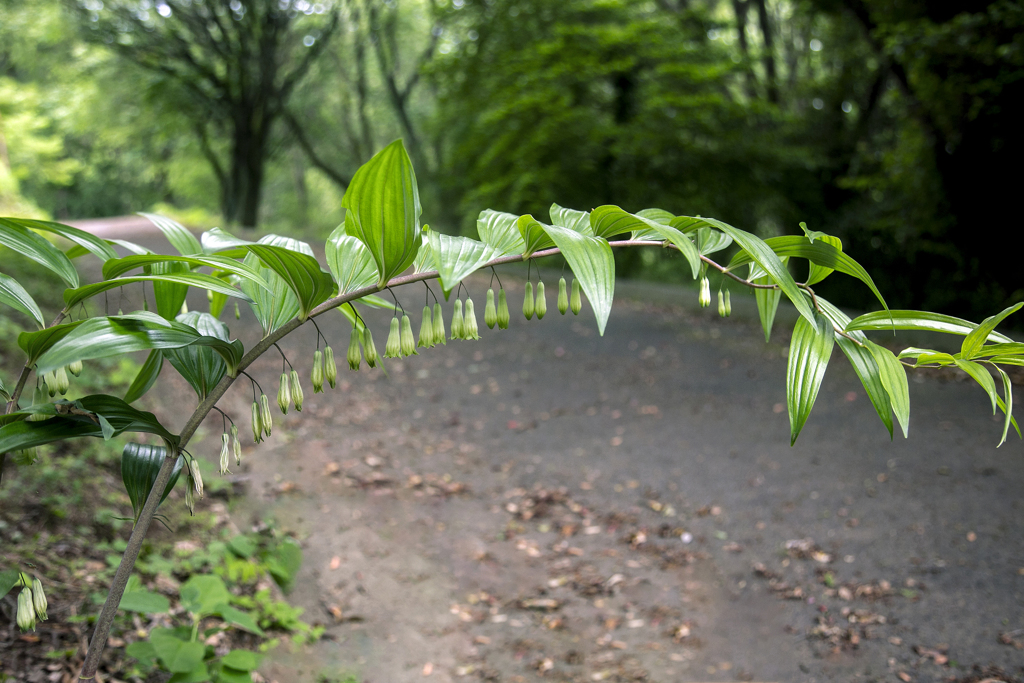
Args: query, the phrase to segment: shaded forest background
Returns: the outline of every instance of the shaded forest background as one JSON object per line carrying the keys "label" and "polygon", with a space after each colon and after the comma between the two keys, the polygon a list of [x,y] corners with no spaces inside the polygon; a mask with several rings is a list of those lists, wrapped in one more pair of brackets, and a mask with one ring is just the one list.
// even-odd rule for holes
{"label": "shaded forest background", "polygon": [[[0,214],[73,219],[157,209],[197,226],[225,225],[324,238],[341,220],[340,199],[354,170],[391,139],[404,137],[418,172],[427,223],[443,231],[473,233],[476,215],[483,207],[545,217],[551,201],[582,210],[610,202],[632,211],[655,206],[677,214],[713,216],[766,236],[799,232],[798,222],[842,237],[846,251],[866,265],[893,307],[926,308],[981,319],[1024,297],[1019,261],[1021,221],[1017,198],[1024,155],[1024,3],[1014,1],[942,3],[917,0],[103,0],[0,0]],[[671,280],[681,270],[671,256],[647,253],[618,264],[628,274]],[[822,293],[848,306],[871,307],[864,290],[830,277]]]}

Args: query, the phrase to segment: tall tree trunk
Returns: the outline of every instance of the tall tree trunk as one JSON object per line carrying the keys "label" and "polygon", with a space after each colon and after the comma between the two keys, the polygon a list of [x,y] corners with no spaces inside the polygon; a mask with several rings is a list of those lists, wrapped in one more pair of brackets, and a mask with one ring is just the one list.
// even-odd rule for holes
{"label": "tall tree trunk", "polygon": [[768,98],[772,103],[779,103],[779,93],[776,80],[776,68],[774,50],[774,39],[773,32],[767,9],[765,0],[756,0],[758,10],[759,22],[764,42],[764,51],[762,59],[765,67]]}
{"label": "tall tree trunk", "polygon": [[735,13],[737,36],[743,57],[746,63],[744,68],[745,74],[745,89],[747,97],[752,100],[756,99],[756,86],[755,77],[750,67],[749,60],[749,48],[746,31],[747,17],[750,0],[733,0],[732,4]]}
{"label": "tall tree trunk", "polygon": [[268,128],[266,121],[259,111],[247,108],[236,115],[234,125],[228,181],[223,210],[225,219],[229,224],[238,225],[244,228],[255,228],[257,224],[265,169],[264,165]]}

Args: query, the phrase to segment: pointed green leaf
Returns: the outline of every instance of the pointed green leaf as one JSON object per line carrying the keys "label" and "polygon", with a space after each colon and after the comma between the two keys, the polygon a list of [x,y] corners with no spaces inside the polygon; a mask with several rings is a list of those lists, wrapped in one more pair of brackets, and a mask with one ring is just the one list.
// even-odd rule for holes
{"label": "pointed green leaf", "polygon": [[148,219],[160,230],[175,249],[183,256],[202,255],[203,251],[202,245],[188,229],[170,218],[156,214],[140,212],[139,215]]}
{"label": "pointed green leaf", "polygon": [[113,429],[113,436],[126,432],[153,433],[169,443],[176,444],[178,439],[161,425],[153,414],[135,409],[120,399],[106,395],[91,395],[72,402],[62,401],[46,405],[55,416],[39,423],[24,420],[33,410],[19,411],[6,415],[0,430],[0,452],[15,451],[82,436],[104,437],[97,415],[102,415]]}
{"label": "pointed green leaf", "polygon": [[594,231],[591,225],[589,212],[582,211],[565,208],[553,203],[549,209],[549,215],[553,225],[566,228],[588,236],[594,236]]}
{"label": "pointed green leaf", "polygon": [[[218,384],[227,371],[227,366],[223,358],[212,347],[196,344],[174,349],[168,349],[162,352],[169,362],[197,393],[200,402],[204,400],[212,389]],[[194,329],[202,336],[214,338],[229,342],[228,327],[209,314],[197,311],[190,311],[177,317],[177,321]]]}
{"label": "pointed green leaf", "polygon": [[211,255],[220,252],[230,252],[230,254],[221,254],[232,258],[244,256],[245,253],[243,248],[254,243],[250,241],[238,238],[218,227],[215,227],[201,234],[201,239],[202,252]]}
{"label": "pointed green leaf", "polygon": [[132,403],[148,392],[150,388],[154,385],[162,369],[163,363],[163,355],[160,350],[154,349],[149,354],[144,364],[130,386],[124,398],[125,402]]}
{"label": "pointed green leaf", "polygon": [[124,593],[118,607],[123,610],[148,614],[160,614],[170,612],[170,602],[165,596],[145,589],[127,591]]}
{"label": "pointed green leaf", "polygon": [[80,229],[54,222],[28,219],[7,218],[6,220],[19,224],[26,228],[40,232],[46,232],[58,235],[72,242],[78,247],[96,256],[104,261],[111,258],[116,258],[116,254],[106,241]]}
{"label": "pointed green leaf", "polygon": [[[123,277],[65,290],[64,295],[65,306],[69,309],[81,301],[108,290],[140,282],[163,282],[212,290],[220,293],[247,301],[251,301],[250,296],[236,289],[222,279],[196,272],[176,272],[170,273]],[[159,267],[158,263],[152,267]]]}
{"label": "pointed green leaf", "polygon": [[79,276],[73,265],[66,255],[41,236],[12,219],[0,218],[0,246],[5,246],[49,269],[56,274],[70,287],[79,287]]}
{"label": "pointed green leaf", "polygon": [[221,660],[224,665],[242,671],[254,671],[259,667],[262,657],[256,653],[245,650],[232,650],[225,655]]}
{"label": "pointed green leaf", "polygon": [[428,236],[435,259],[441,285],[446,298],[454,287],[467,276],[477,270],[485,263],[499,255],[498,251],[484,243],[467,237],[442,235],[432,230]]}
{"label": "pointed green leaf", "polygon": [[[109,246],[117,245],[124,248],[131,253],[139,255],[144,254],[151,254],[152,251],[135,243],[119,239],[107,239],[102,241]],[[66,256],[72,260],[80,257],[90,252],[90,250],[80,245],[75,245],[65,252]],[[113,258],[118,257],[115,251]]]}
{"label": "pointed green leaf", "polygon": [[715,219],[698,219],[706,225],[690,224],[686,226],[696,228],[708,226],[717,228],[731,237],[742,250],[770,276],[792,302],[802,316],[811,324],[815,325],[815,313],[807,298],[797,285],[780,259],[764,241],[752,234]]}
{"label": "pointed green leaf", "polygon": [[792,337],[787,366],[787,401],[791,430],[791,445],[794,444],[813,407],[833,349],[834,337],[832,324],[825,316],[819,315],[813,327],[804,317],[797,320]]}
{"label": "pointed green leaf", "polygon": [[429,245],[429,236],[431,232],[430,227],[425,225],[420,234],[421,244],[417,251],[413,264],[413,269],[415,273],[422,273],[437,270],[435,256]]}
{"label": "pointed green leaf", "polygon": [[663,240],[671,243],[685,256],[691,267],[692,275],[696,279],[700,266],[700,256],[696,247],[690,239],[678,230],[669,226],[641,216],[630,214],[616,206],[607,205],[596,208],[590,215],[594,233],[600,237],[608,237],[630,231],[643,232],[646,238]]}
{"label": "pointed green leaf", "polygon": [[993,415],[995,415],[997,408],[997,398],[996,387],[994,379],[985,367],[977,363],[967,360],[956,359],[955,362],[957,366],[976,381],[990,397]]}
{"label": "pointed green leaf", "polygon": [[[264,633],[253,616],[247,612],[234,608],[224,602],[214,607],[215,611],[214,614],[219,615],[224,621],[257,635],[263,635]],[[235,668],[241,668],[236,665]]]}
{"label": "pointed green leaf", "polygon": [[[188,286],[180,282],[160,280],[154,280],[153,285],[153,292],[157,314],[168,320],[173,320],[181,311],[188,292]],[[173,261],[153,263],[148,267],[148,274],[155,276],[192,274],[187,264]]]}
{"label": "pointed green leaf", "polygon": [[204,616],[213,614],[219,605],[229,603],[232,597],[221,577],[207,574],[195,574],[180,587],[181,606],[191,613]]}
{"label": "pointed green leaf", "polygon": [[880,372],[876,361],[870,351],[841,336],[837,336],[836,340],[842,350],[847,357],[861,382],[869,399],[892,438],[893,434],[892,405],[887,392],[881,381]]}
{"label": "pointed green leaf", "polygon": [[202,666],[206,650],[206,646],[202,643],[182,640],[175,635],[172,629],[159,628],[151,630],[150,640],[161,662],[167,670],[173,673],[188,673]]}
{"label": "pointed green leaf", "polygon": [[239,262],[234,259],[216,255],[193,257],[153,254],[135,255],[120,258],[116,258],[106,262],[103,267],[103,279],[112,279],[120,276],[136,268],[150,266],[157,263],[166,262],[173,262],[186,264],[192,268],[207,266],[217,271],[223,271],[231,273],[243,279],[250,280],[255,284],[269,290],[269,284],[264,281],[257,270]]}
{"label": "pointed green leaf", "polygon": [[651,230],[648,226],[647,220],[668,226],[673,216],[667,212],[657,209],[646,209],[634,215],[629,213],[617,206],[611,205],[604,205],[596,208],[591,212],[589,218],[592,230],[595,235],[607,239],[631,232],[631,239],[638,240],[658,240],[662,239],[659,233]]}
{"label": "pointed green leaf", "polygon": [[[809,286],[817,283],[823,280],[832,273],[834,269],[822,266],[812,261],[809,267],[807,283]],[[807,231],[805,225],[801,223],[809,240],[813,243],[815,239],[819,239],[842,252],[843,248],[842,242],[840,238],[815,231]]]}
{"label": "pointed green leaf", "polygon": [[997,325],[1010,315],[1018,311],[1024,304],[1024,302],[1013,305],[1005,309],[1000,313],[985,319],[978,327],[970,332],[964,339],[961,350],[961,356],[965,359],[971,359],[981,350],[985,341],[994,330]]}
{"label": "pointed green leaf", "polygon": [[382,286],[411,265],[421,244],[419,220],[421,209],[415,173],[410,159],[401,140],[396,140],[379,152],[369,161],[358,169],[343,197],[342,205],[346,210],[345,223],[347,232],[363,241],[373,256],[379,276],[378,284]]}
{"label": "pointed green leaf", "polygon": [[[770,340],[770,336],[776,314],[782,293],[779,289],[759,289],[754,289],[755,299],[759,314],[759,318],[765,334],[765,339],[766,343]],[[756,284],[768,285],[774,283],[770,277],[765,276],[752,281]]]}
{"label": "pointed green leaf", "polygon": [[14,586],[20,582],[20,571],[13,569],[8,569],[4,570],[0,570],[0,598],[4,597]]}
{"label": "pointed green leaf", "polygon": [[611,248],[606,240],[598,237],[591,237],[569,229],[556,226],[548,226],[544,229],[560,250],[580,283],[595,313],[599,334],[603,335],[611,309],[614,291],[614,260]]}
{"label": "pointed green leaf", "polygon": [[518,217],[513,214],[494,211],[489,208],[480,213],[477,222],[477,229],[480,240],[491,246],[503,255],[511,255],[524,253],[525,244],[517,226]]}
{"label": "pointed green leaf", "polygon": [[266,243],[262,241],[246,248],[258,257],[261,263],[280,277],[295,296],[298,306],[298,318],[305,321],[312,309],[329,298],[334,290],[334,282],[331,276],[323,271],[317,261],[312,255],[281,246]]}
{"label": "pointed green leaf", "polygon": [[[770,238],[760,243],[770,248],[778,257],[805,258],[825,268],[824,270],[833,269],[856,278],[867,286],[886,310],[887,305],[867,271],[853,259],[823,239],[818,239],[812,243],[805,236],[783,236]],[[730,270],[754,260],[750,251],[736,253],[728,265]],[[712,219],[705,219],[712,223],[719,224]],[[818,274],[825,271],[814,271]]]}
{"label": "pointed green leaf", "polygon": [[373,258],[368,248],[358,238],[348,235],[343,225],[335,229],[328,239],[325,246],[327,262],[339,290],[339,294],[345,294],[377,283],[379,278]]}
{"label": "pointed green leaf", "polygon": [[908,437],[910,411],[909,388],[905,368],[891,351],[865,339],[864,344],[872,354],[879,368],[881,381],[889,396],[895,414],[903,431],[904,437]]}
{"label": "pointed green leaf", "polygon": [[524,258],[533,254],[534,252],[553,247],[554,243],[548,234],[545,230],[545,226],[535,219],[531,215],[527,214],[519,217],[516,224],[524,243]]}
{"label": "pointed green leaf", "polygon": [[700,254],[705,256],[723,250],[733,243],[732,238],[722,232],[705,227],[697,229],[697,243]]}
{"label": "pointed green leaf", "polygon": [[47,349],[60,340],[85,321],[75,321],[53,326],[34,332],[23,332],[19,334],[18,342],[21,349],[26,353],[31,365]]}
{"label": "pointed green leaf", "polygon": [[[924,311],[906,310],[892,310],[887,313],[883,311],[872,312],[857,317],[847,326],[846,331],[864,330],[869,331],[911,330],[932,331],[963,335],[967,335],[977,328],[977,324],[951,316]],[[1010,338],[990,330],[987,336],[988,341],[1010,343],[1014,341]]]}
{"label": "pointed green leaf", "polygon": [[0,303],[8,305],[35,320],[41,328],[46,326],[41,312],[35,301],[17,280],[0,272]]}
{"label": "pointed green leaf", "polygon": [[[997,447],[1005,443],[1011,421],[1013,421],[1012,411],[1013,407],[1013,400],[1012,383],[1007,373],[999,367],[995,368],[1000,375],[1003,382],[1004,393],[1002,402],[1000,402],[1005,414],[1005,419],[1000,442]],[[1020,435],[1019,428],[1018,435]]]}

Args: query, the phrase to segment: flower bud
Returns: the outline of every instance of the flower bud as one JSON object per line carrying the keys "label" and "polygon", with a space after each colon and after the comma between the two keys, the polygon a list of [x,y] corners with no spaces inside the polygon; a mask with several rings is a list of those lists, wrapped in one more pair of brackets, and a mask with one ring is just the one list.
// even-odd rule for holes
{"label": "flower bud", "polygon": [[77,360],[70,363],[67,367],[69,372],[71,372],[74,376],[79,377],[84,368],[82,360]]}
{"label": "flower bud", "polygon": [[401,357],[401,343],[400,322],[396,315],[391,321],[390,330],[386,345],[384,356],[386,358],[396,358]]}
{"label": "flower bud", "polygon": [[480,339],[475,311],[474,301],[468,296],[465,305],[465,310],[463,330],[464,335],[463,338],[467,340],[476,340]]}
{"label": "flower bud", "polygon": [[[34,391],[32,403],[33,406],[40,406],[49,403],[49,396],[47,390],[41,386],[37,385]],[[27,416],[26,420],[31,422],[44,421],[50,417],[49,415],[41,414],[32,414]]]}
{"label": "flower bud", "polygon": [[204,495],[204,484],[198,462],[193,458],[189,460],[189,469],[196,495],[201,499]]}
{"label": "flower bud", "polygon": [[535,312],[538,320],[542,319],[546,314],[547,310],[546,303],[545,284],[541,280],[537,286],[536,293]]}
{"label": "flower bud", "polygon": [[559,281],[559,287],[557,301],[557,305],[559,312],[563,315],[568,311],[569,305],[566,281],[564,277],[561,277]]}
{"label": "flower bud", "polygon": [[254,439],[254,443],[260,443],[262,440],[262,430],[263,432],[261,415],[258,403],[254,401],[251,408],[252,426],[253,435]]}
{"label": "flower bud", "polygon": [[227,433],[222,433],[222,443],[219,458],[219,474],[229,474],[229,458],[230,438]]}
{"label": "flower bud", "polygon": [[57,384],[57,391],[62,395],[66,394],[70,387],[69,379],[65,367],[59,367],[54,372]]}
{"label": "flower bud", "polygon": [[730,291],[727,289],[725,292],[725,313],[726,317],[731,316],[731,298]]}
{"label": "flower bud", "polygon": [[400,343],[402,355],[405,356],[418,355],[416,349],[416,345],[411,326],[411,320],[408,315],[403,315],[400,327]]}
{"label": "flower bud", "polygon": [[721,317],[726,317],[725,304],[724,292],[720,289],[718,292],[718,312]]}
{"label": "flower bud", "polygon": [[16,620],[18,625],[23,631],[34,630],[36,622],[36,616],[32,600],[32,592],[30,588],[26,587],[19,593],[18,599],[17,614]]}
{"label": "flower bud", "polygon": [[369,327],[363,327],[363,354],[369,367],[372,368],[376,367],[379,360],[379,356],[374,343],[371,332]]}
{"label": "flower bud", "polygon": [[44,592],[42,582],[35,576],[32,583],[32,600],[35,613],[38,620],[43,621],[47,620],[47,614],[48,602]]}
{"label": "flower bud", "polygon": [[535,306],[533,286],[532,282],[526,282],[525,289],[524,301],[522,310],[525,317],[528,320],[532,319],[534,314]]}
{"label": "flower bud", "polygon": [[238,425],[232,424],[229,431],[232,440],[233,454],[235,459],[236,465],[240,465],[241,459],[241,448],[238,433]]}
{"label": "flower bud", "polygon": [[234,305],[234,316],[236,320],[240,319],[240,311],[239,306],[237,302],[235,302]]}
{"label": "flower bud", "polygon": [[348,364],[351,370],[356,371],[360,369],[361,362],[360,343],[360,335],[357,328],[354,326],[351,332],[349,345],[346,358]]}
{"label": "flower bud", "polygon": [[454,304],[454,308],[451,326],[451,339],[454,340],[464,338],[463,328],[464,324],[463,307],[462,300],[457,298]]}
{"label": "flower bud", "polygon": [[301,412],[304,400],[304,394],[297,371],[293,369],[290,371],[291,387],[291,395],[292,401],[296,409],[296,411]]}
{"label": "flower bud", "polygon": [[272,416],[269,406],[269,399],[265,394],[261,394],[260,399],[260,419],[263,430],[266,436],[271,436],[273,423]]}
{"label": "flower bud", "polygon": [[50,397],[54,397],[57,392],[57,380],[54,372],[48,372],[44,374],[43,379]]}
{"label": "flower bud", "polygon": [[283,372],[280,378],[279,391],[277,397],[277,403],[279,408],[283,414],[287,414],[292,398],[287,374]]}
{"label": "flower bud", "polygon": [[324,376],[332,389],[335,388],[337,377],[337,368],[332,347],[328,346],[325,346],[324,353]]}
{"label": "flower bud", "polygon": [[446,346],[447,338],[447,334],[445,328],[443,317],[443,311],[439,302],[434,303],[433,318],[433,330],[434,344],[439,343]]}
{"label": "flower bud", "polygon": [[710,306],[711,302],[710,283],[708,277],[703,277],[701,281],[699,297],[699,303],[702,308]]}
{"label": "flower bud", "polygon": [[214,294],[213,290],[207,289],[206,292],[208,302],[212,303],[214,299]]}
{"label": "flower bud", "polygon": [[190,470],[186,475],[185,503],[191,515],[194,515],[195,501],[194,479],[193,479]]}
{"label": "flower bud", "polygon": [[425,305],[423,309],[421,327],[417,347],[431,348],[434,344],[433,325],[431,317],[431,311],[430,307]]}
{"label": "flower bud", "polygon": [[498,295],[497,318],[497,324],[500,329],[508,329],[510,318],[505,289],[501,289]]}
{"label": "flower bud", "polygon": [[323,354],[318,348],[314,354],[313,364],[311,371],[311,382],[314,393],[323,393],[324,375]]}
{"label": "flower bud", "polygon": [[487,289],[486,297],[484,321],[488,328],[493,329],[497,323],[497,313],[493,288]]}
{"label": "flower bud", "polygon": [[570,302],[570,309],[574,315],[578,315],[582,308],[581,288],[578,280],[574,278],[572,284]]}

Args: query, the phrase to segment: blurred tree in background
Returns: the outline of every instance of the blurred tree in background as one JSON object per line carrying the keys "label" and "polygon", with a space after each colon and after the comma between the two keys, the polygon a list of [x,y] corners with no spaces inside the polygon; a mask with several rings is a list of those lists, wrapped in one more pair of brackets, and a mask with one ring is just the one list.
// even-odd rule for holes
{"label": "blurred tree in background", "polygon": [[[38,212],[62,218],[117,214],[150,208],[205,211],[237,224],[324,233],[340,221],[340,198],[354,169],[387,141],[403,136],[417,167],[430,224],[448,232],[471,229],[477,212],[487,206],[544,217],[551,201],[580,208],[615,202],[630,210],[656,205],[676,213],[712,215],[768,235],[795,232],[798,220],[841,237],[849,253],[869,266],[892,303],[978,317],[1023,294],[1015,263],[1021,227],[1012,203],[1022,151],[1020,102],[1024,102],[1024,3],[1017,1],[938,3],[916,0],[450,0],[74,0],[0,1],[0,200],[13,213]],[[620,265],[646,276],[665,277],[673,270],[658,258]],[[847,305],[867,305],[834,277],[821,287]],[[994,246],[973,237],[977,226],[1006,226],[1007,241]]]}

